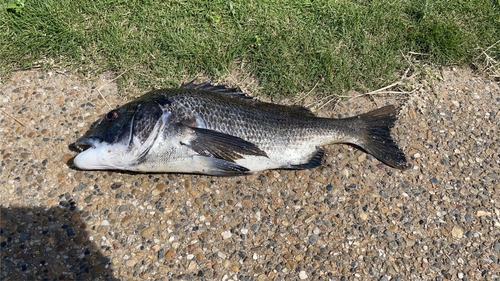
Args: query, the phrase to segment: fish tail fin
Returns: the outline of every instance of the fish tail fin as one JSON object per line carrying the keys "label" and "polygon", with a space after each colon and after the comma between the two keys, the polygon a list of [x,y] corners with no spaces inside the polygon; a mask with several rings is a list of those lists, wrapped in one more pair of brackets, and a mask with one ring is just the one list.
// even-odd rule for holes
{"label": "fish tail fin", "polygon": [[356,144],[358,145],[370,154],[387,165],[401,170],[405,170],[409,168],[409,166],[404,153],[391,136],[391,129],[394,125],[397,118],[397,108],[392,105],[389,105],[352,118],[361,121],[362,130],[361,131],[361,135]]}

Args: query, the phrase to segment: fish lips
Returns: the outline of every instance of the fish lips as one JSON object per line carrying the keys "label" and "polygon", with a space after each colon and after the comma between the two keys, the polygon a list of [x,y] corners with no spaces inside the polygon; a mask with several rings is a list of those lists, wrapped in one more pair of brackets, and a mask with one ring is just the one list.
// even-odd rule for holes
{"label": "fish lips", "polygon": [[83,152],[90,148],[95,148],[102,140],[98,139],[100,138],[92,137],[82,137],[74,142],[72,145],[72,147],[78,151],[76,152]]}

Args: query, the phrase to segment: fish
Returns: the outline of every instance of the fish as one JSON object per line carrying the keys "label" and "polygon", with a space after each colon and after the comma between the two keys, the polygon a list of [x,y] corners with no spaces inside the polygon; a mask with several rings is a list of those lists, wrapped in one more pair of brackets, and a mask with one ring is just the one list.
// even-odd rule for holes
{"label": "fish", "polygon": [[89,130],[72,144],[79,152],[73,160],[74,165],[81,170],[121,170],[148,173],[186,173],[222,176],[243,175],[271,169],[311,169],[321,165],[325,154],[324,146],[337,143],[350,144],[360,148],[386,165],[396,169],[405,170],[409,166],[404,153],[391,136],[391,130],[397,119],[398,108],[393,105],[388,105],[354,117],[334,119],[317,117],[305,107],[281,105],[259,101],[236,89],[221,85],[214,85],[209,81],[195,85],[194,80],[177,88],[154,90],[109,112],[92,124]]}

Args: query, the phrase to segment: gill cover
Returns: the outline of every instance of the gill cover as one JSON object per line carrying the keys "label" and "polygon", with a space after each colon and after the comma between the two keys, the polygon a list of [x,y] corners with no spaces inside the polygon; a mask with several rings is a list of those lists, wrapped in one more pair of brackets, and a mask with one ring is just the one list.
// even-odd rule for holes
{"label": "gill cover", "polygon": [[156,102],[143,104],[136,101],[128,103],[121,107],[108,113],[96,122],[87,133],[75,142],[75,145],[83,151],[75,157],[74,162],[75,166],[81,169],[88,170],[115,169],[125,169],[136,164],[142,160],[150,149],[160,130],[162,124],[161,119],[162,111]]}

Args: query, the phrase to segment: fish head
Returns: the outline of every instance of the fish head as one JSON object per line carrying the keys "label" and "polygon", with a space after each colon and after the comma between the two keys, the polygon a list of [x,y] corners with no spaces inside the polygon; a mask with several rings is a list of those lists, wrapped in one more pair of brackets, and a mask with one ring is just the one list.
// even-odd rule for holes
{"label": "fish head", "polygon": [[131,102],[109,112],[96,121],[86,133],[73,144],[81,151],[74,159],[75,166],[84,170],[109,170],[115,169],[128,170],[139,162],[147,153],[154,143],[163,121],[162,117],[163,111],[161,107],[155,102],[143,102],[139,101]]}

